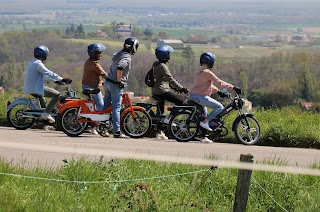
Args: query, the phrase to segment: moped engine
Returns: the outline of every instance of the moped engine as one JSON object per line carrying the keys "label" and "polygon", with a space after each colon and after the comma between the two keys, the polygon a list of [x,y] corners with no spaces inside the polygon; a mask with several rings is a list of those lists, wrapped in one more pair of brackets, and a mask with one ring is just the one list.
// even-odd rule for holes
{"label": "moped engine", "polygon": [[107,121],[102,121],[97,123],[97,132],[103,137],[108,137],[110,136],[110,132],[114,131],[113,130],[113,128],[112,121],[110,120],[105,120]]}

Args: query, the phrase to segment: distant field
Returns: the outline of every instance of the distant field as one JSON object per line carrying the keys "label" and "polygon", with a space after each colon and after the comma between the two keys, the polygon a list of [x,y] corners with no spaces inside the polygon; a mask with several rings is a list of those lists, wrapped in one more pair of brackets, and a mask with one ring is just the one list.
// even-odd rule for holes
{"label": "distant field", "polygon": [[[26,30],[41,29],[45,30],[46,29],[50,30],[59,29],[63,31],[65,31],[67,27],[70,27],[70,25],[56,25],[38,24],[30,24],[26,23],[27,24],[13,24],[3,25],[5,24],[0,25],[0,33],[8,31],[12,31],[19,30],[21,31]],[[84,25],[84,31],[87,32],[94,32],[102,27],[101,25]],[[73,26],[77,27],[78,25],[76,24]]]}

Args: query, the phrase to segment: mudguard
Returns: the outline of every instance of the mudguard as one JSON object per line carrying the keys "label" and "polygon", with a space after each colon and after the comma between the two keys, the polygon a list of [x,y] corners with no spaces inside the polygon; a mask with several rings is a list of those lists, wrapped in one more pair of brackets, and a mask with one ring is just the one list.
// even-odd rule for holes
{"label": "mudguard", "polygon": [[[147,110],[143,107],[139,106],[132,106],[132,110],[135,111],[145,111]],[[129,108],[131,107],[127,108],[123,111],[121,113],[120,118],[121,120],[124,115],[125,114],[128,112],[131,112],[131,108]]]}
{"label": "mudguard", "polygon": [[242,115],[237,117],[234,121],[232,127],[232,131],[234,131],[235,127],[235,123],[239,122],[241,118],[246,117],[254,117],[254,115],[249,113],[246,113]]}
{"label": "mudguard", "polygon": [[[15,106],[19,104],[27,104],[30,100],[27,98],[20,97],[18,98],[9,104],[6,108],[6,112],[7,112]],[[29,106],[32,110],[36,110],[37,108],[31,101],[29,105]]]}
{"label": "mudguard", "polygon": [[82,104],[83,106],[84,102],[90,102],[89,100],[79,99],[69,99],[71,100],[66,99],[66,102],[62,104],[63,105],[59,108],[58,113],[58,114],[62,114],[66,109],[71,108],[79,108]]}

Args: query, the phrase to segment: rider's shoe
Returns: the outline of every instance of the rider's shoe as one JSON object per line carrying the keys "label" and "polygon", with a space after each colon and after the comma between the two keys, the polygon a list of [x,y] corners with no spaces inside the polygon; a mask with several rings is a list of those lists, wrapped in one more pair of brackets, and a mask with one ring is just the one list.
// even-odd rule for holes
{"label": "rider's shoe", "polygon": [[213,141],[206,137],[205,137],[200,140],[200,141],[204,143],[213,143]]}
{"label": "rider's shoe", "polygon": [[94,128],[89,129],[89,132],[95,135],[98,135],[98,132],[96,131],[96,127],[92,127]]}
{"label": "rider's shoe", "polygon": [[165,133],[161,131],[162,132],[157,133],[156,138],[160,140],[168,140],[168,138],[165,134]]}
{"label": "rider's shoe", "polygon": [[45,112],[46,113],[42,113],[39,119],[42,120],[46,120],[50,122],[51,123],[55,123],[55,120],[50,114]]}
{"label": "rider's shoe", "polygon": [[115,132],[114,134],[114,138],[125,138],[126,139],[131,137],[127,136],[124,134],[120,132]]}
{"label": "rider's shoe", "polygon": [[204,123],[205,122],[200,122],[200,126],[205,129],[209,131],[213,131],[212,130],[209,126],[208,122]]}
{"label": "rider's shoe", "polygon": [[[170,119],[167,115],[162,121],[163,123],[168,124],[169,124],[170,120]],[[172,123],[172,127],[176,127],[177,125],[174,123]]]}

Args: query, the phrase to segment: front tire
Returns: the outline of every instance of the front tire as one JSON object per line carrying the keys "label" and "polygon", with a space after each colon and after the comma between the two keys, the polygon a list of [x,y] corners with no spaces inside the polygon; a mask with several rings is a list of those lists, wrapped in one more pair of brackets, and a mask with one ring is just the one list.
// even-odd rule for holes
{"label": "front tire", "polygon": [[31,109],[30,107],[26,107],[26,105],[22,103],[21,103],[12,107],[7,113],[7,119],[10,124],[11,125],[15,128],[19,130],[24,130],[30,128],[31,128],[35,121],[35,119],[34,118],[24,117],[24,111],[28,110],[32,110]]}
{"label": "front tire", "polygon": [[135,110],[134,113],[134,120],[133,118],[130,111],[123,115],[121,122],[121,129],[126,135],[131,137],[132,138],[141,138],[147,136],[150,132],[152,125],[152,121],[150,115],[145,111],[139,110]]}
{"label": "front tire", "polygon": [[198,128],[196,123],[192,120],[190,120],[191,113],[186,111],[182,111],[181,113],[177,113],[172,116],[169,123],[168,129],[170,137],[171,137],[178,141],[179,142],[187,142],[194,139],[198,132]]}
{"label": "front tire", "polygon": [[[66,134],[71,137],[75,137],[80,135],[84,132],[87,127],[88,123],[86,122],[78,122],[78,112],[79,108],[68,108],[62,113],[61,117],[61,125],[62,131]],[[58,119],[59,121],[60,119],[60,118]]]}
{"label": "front tire", "polygon": [[244,116],[234,122],[234,130],[236,138],[242,143],[246,145],[253,145],[257,143],[258,143],[260,136],[260,127],[258,122],[254,117],[250,116]]}

